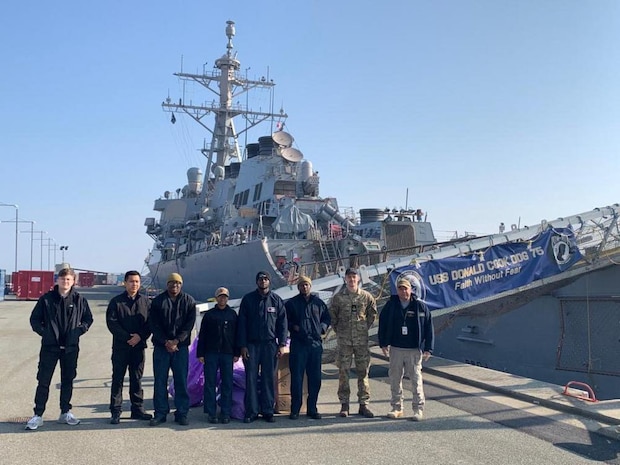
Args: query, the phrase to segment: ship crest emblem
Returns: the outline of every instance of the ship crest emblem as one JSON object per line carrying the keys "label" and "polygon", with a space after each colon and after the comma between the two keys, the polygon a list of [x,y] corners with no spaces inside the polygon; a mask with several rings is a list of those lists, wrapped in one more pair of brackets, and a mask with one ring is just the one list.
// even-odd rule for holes
{"label": "ship crest emblem", "polygon": [[424,287],[423,280],[419,273],[412,270],[408,270],[398,275],[396,281],[402,279],[406,279],[411,282],[412,290],[412,294],[419,300],[425,301],[426,297],[426,288]]}

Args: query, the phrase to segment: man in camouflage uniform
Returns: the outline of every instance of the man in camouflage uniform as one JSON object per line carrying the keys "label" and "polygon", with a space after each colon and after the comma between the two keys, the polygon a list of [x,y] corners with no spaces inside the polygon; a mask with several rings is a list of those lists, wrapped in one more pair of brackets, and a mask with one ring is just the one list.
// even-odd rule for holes
{"label": "man in camouflage uniform", "polygon": [[371,419],[374,415],[368,407],[370,396],[368,376],[370,361],[370,352],[368,342],[368,332],[377,317],[376,301],[372,295],[359,287],[360,277],[356,269],[350,268],[345,271],[346,286],[331,299],[330,312],[332,326],[337,335],[337,364],[339,368],[339,380],[338,395],[341,406],[340,417],[347,417],[349,413],[349,400],[350,396],[349,375],[352,360],[354,357],[358,383],[359,414]]}

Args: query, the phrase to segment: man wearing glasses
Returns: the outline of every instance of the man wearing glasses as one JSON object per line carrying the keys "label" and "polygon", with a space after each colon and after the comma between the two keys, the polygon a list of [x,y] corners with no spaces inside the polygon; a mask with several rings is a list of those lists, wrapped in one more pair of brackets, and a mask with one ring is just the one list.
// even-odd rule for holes
{"label": "man wearing glasses", "polygon": [[[270,290],[270,274],[265,271],[259,271],[256,276],[257,289],[245,295],[242,299],[239,311],[237,340],[245,367],[246,385],[244,402],[245,406],[244,423],[250,423],[255,421],[260,413],[265,421],[270,423],[274,422],[274,408],[275,398],[274,385],[277,360],[282,354],[281,350],[286,345],[287,327],[287,320],[285,307],[282,299]],[[261,372],[260,383],[260,399],[259,397],[258,376]]]}
{"label": "man wearing glasses", "polygon": [[175,421],[182,426],[188,425],[189,397],[187,386],[189,348],[192,330],[195,324],[196,316],[196,303],[192,296],[182,291],[183,278],[177,273],[171,273],[167,280],[167,290],[160,294],[152,301],[148,319],[152,333],[152,340],[154,345],[153,360],[154,390],[154,416],[150,421],[150,426],[156,426],[165,422],[170,409],[168,402],[167,383],[169,371],[172,370],[174,383]]}

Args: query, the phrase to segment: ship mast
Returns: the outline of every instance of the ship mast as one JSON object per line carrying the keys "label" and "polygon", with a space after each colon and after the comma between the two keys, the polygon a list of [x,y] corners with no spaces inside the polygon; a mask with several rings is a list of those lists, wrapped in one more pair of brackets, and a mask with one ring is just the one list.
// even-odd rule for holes
{"label": "ship mast", "polygon": [[[282,122],[287,118],[287,114],[282,110],[278,113],[254,111],[237,103],[233,104],[234,100],[240,101],[237,97],[253,89],[260,88],[273,90],[275,83],[271,80],[267,80],[263,77],[258,81],[248,79],[240,75],[240,62],[233,51],[232,39],[235,35],[235,23],[227,20],[226,35],[228,39],[226,53],[215,61],[215,71],[208,72],[203,70],[203,74],[173,73],[182,80],[196,82],[214,93],[218,98],[209,103],[195,105],[191,101],[187,102],[184,97],[175,103],[168,97],[162,104],[164,111],[173,112],[182,112],[188,115],[212,134],[211,145],[206,145],[201,151],[207,158],[207,168],[204,174],[203,188],[199,197],[199,202],[205,206],[209,197],[211,173],[219,167],[224,168],[234,157],[241,161],[243,155],[239,148],[238,137],[253,127],[270,118]],[[238,116],[242,116],[247,122],[246,127],[238,133],[235,128],[234,119]],[[215,124],[213,128],[209,127],[204,121],[205,116],[214,114]]]}

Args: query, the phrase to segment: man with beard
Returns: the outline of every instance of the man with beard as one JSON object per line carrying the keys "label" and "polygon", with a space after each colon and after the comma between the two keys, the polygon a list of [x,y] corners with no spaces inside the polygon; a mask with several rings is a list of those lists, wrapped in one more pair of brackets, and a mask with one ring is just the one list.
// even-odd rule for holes
{"label": "man with beard", "polygon": [[[245,366],[246,386],[244,402],[245,406],[245,423],[250,423],[256,420],[260,411],[265,421],[270,423],[274,422],[275,385],[274,387],[276,360],[282,355],[282,348],[286,346],[287,326],[286,310],[282,299],[276,294],[270,290],[270,274],[265,271],[259,271],[256,276],[257,289],[247,294],[243,297],[240,305],[237,331],[237,342],[240,347],[240,352]],[[259,398],[258,375],[260,371],[260,400]]]}
{"label": "man with beard", "polygon": [[191,340],[191,332],[195,324],[196,316],[196,303],[192,296],[182,291],[183,279],[179,273],[171,273],[167,280],[167,290],[160,294],[152,301],[148,319],[152,333],[152,340],[154,345],[153,360],[154,388],[154,416],[150,421],[150,426],[155,426],[165,423],[170,409],[168,401],[167,383],[169,371],[172,370],[175,391],[174,400],[176,408],[174,421],[183,426],[188,425],[189,399],[187,383],[189,364],[189,347]]}

